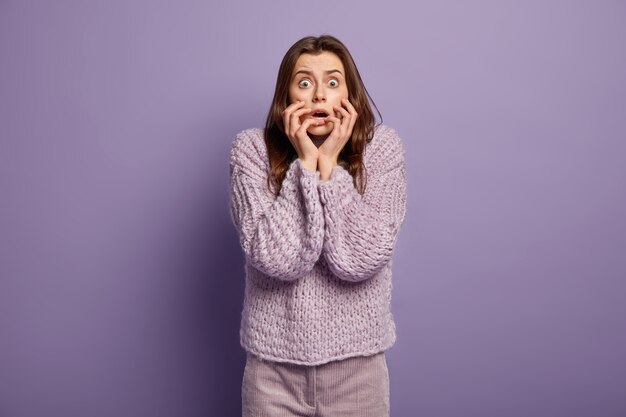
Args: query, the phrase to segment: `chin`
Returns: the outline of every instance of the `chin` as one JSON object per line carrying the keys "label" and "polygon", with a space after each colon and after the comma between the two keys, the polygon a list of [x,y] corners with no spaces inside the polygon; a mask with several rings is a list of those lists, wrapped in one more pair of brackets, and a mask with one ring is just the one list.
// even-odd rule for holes
{"label": "chin", "polygon": [[330,134],[332,130],[332,123],[327,124],[319,126],[309,126],[308,130],[306,131],[310,133],[317,136],[321,136]]}

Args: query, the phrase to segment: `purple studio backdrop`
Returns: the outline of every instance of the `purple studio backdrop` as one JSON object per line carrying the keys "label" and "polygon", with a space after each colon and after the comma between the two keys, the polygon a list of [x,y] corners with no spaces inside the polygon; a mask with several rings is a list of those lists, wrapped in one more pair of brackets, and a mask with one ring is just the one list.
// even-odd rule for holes
{"label": "purple studio backdrop", "polygon": [[366,3],[354,0],[328,3],[176,1],[0,1],[0,417],[93,417],[238,416],[241,405],[240,391],[245,355],[239,344],[239,324],[244,288],[243,255],[228,213],[228,154],[236,132],[264,124],[281,58],[291,44],[305,35],[333,34],[346,43],[383,118],[405,141],[409,179],[408,211],[394,256],[393,310],[398,332],[397,344],[387,352],[391,382],[391,409],[393,417],[555,417],[626,417],[626,73],[626,1],[441,1]]}

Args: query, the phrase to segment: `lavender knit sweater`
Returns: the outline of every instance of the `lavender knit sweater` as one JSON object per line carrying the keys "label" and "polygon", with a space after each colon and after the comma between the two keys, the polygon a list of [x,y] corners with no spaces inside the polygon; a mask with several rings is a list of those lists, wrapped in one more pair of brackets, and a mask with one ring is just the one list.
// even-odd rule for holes
{"label": "lavender knit sweater", "polygon": [[329,181],[321,180],[320,173],[306,170],[297,158],[290,164],[278,198],[269,191],[266,181],[269,165],[262,129],[254,128],[239,132],[233,143],[230,158],[230,211],[245,256],[246,283],[239,341],[245,350],[267,360],[308,365],[317,365],[354,356],[374,355],[391,347],[396,339],[396,329],[390,307],[392,284],[392,253],[406,210],[406,176],[403,144],[395,130],[385,125],[379,125],[365,150],[364,161],[367,173],[366,192],[361,196],[354,187],[352,176],[340,165],[334,166]]}

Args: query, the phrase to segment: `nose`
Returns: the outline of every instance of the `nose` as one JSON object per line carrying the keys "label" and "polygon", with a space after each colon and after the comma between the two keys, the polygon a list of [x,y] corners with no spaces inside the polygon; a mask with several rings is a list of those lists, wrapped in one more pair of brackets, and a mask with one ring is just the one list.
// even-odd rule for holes
{"label": "nose", "polygon": [[313,100],[315,102],[325,102],[326,100],[325,94],[325,90],[320,86],[318,86],[315,90]]}

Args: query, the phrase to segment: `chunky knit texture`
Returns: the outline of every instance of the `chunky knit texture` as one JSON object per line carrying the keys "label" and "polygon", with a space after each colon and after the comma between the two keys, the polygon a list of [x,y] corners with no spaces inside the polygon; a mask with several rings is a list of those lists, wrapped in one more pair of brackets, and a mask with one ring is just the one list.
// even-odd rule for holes
{"label": "chunky knit texture", "polygon": [[307,365],[316,365],[353,356],[369,356],[388,349],[396,342],[396,328],[391,311],[392,265],[393,250],[406,210],[406,174],[403,144],[396,131],[385,125],[379,125],[364,154],[367,182],[364,195],[359,194],[348,171],[339,165],[334,167],[329,180],[321,180],[319,171],[313,172],[303,167],[298,158],[291,162],[278,196],[273,195],[267,187],[269,164],[262,128],[246,129],[235,136],[230,157],[230,208],[231,218],[238,232],[245,257],[246,284],[239,341],[245,350],[267,360]]}

